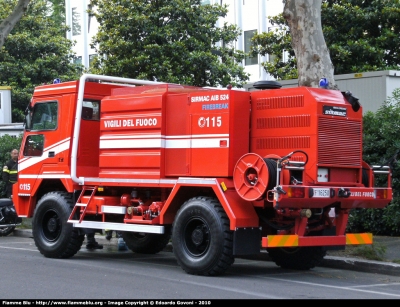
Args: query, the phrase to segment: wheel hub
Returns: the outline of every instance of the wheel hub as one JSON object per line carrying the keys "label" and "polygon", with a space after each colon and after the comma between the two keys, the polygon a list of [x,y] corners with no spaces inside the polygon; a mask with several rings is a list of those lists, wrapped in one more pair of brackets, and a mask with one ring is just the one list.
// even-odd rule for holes
{"label": "wheel hub", "polygon": [[203,243],[204,239],[204,235],[202,230],[201,227],[197,227],[192,233],[191,238],[193,243],[197,246],[201,245]]}
{"label": "wheel hub", "polygon": [[50,218],[48,221],[47,225],[47,229],[51,232],[52,232],[52,233],[56,231],[57,227],[57,222],[55,218]]}

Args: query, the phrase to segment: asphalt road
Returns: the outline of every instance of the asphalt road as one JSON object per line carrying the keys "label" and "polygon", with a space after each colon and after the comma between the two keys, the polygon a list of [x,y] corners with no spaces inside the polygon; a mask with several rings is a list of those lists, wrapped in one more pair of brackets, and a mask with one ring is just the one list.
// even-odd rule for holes
{"label": "asphalt road", "polygon": [[320,267],[307,271],[285,270],[278,267],[271,261],[242,259],[238,259],[223,276],[215,277],[193,276],[185,273],[178,265],[172,253],[165,251],[155,255],[139,255],[129,251],[121,252],[117,251],[117,244],[105,246],[103,250],[87,251],[84,247],[71,259],[52,259],[43,257],[37,249],[32,238],[9,235],[11,236],[0,238],[1,270],[0,296],[2,302],[9,299],[52,300],[86,299],[101,300],[110,305],[107,300],[122,300],[125,305],[136,300],[194,300],[194,305],[208,305],[208,299],[213,306],[219,299],[236,300],[306,299],[400,299],[400,277],[381,274]]}
{"label": "asphalt road", "polygon": [[[374,244],[386,247],[386,261],[376,261],[352,257],[348,255],[346,257],[342,256],[338,256],[338,253],[328,251],[328,255],[323,260],[319,266],[347,270],[351,270],[363,272],[376,273],[387,275],[400,276],[400,264],[392,261],[395,259],[400,259],[400,237],[374,237]],[[32,237],[32,229],[23,229],[17,228],[12,235],[22,237]],[[97,241],[105,246],[110,245],[117,245],[115,237],[111,242],[106,240],[105,236],[96,234]],[[249,258],[254,260],[269,261],[268,253],[263,252],[255,256]],[[172,250],[172,246],[168,245],[165,250],[171,252]]]}

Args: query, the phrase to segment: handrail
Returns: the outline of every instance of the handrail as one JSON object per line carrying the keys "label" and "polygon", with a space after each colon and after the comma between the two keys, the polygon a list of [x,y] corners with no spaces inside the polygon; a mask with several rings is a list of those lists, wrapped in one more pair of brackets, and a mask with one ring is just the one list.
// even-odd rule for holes
{"label": "handrail", "polygon": [[86,80],[91,79],[125,84],[144,85],[148,85],[167,84],[163,82],[150,81],[118,77],[90,74],[83,74],[80,79],[79,82],[78,97],[76,109],[73,138],[72,140],[71,159],[71,179],[76,183],[80,185],[84,185],[84,177],[77,177],[77,160],[78,142],[79,136],[82,110],[84,94],[85,84]]}

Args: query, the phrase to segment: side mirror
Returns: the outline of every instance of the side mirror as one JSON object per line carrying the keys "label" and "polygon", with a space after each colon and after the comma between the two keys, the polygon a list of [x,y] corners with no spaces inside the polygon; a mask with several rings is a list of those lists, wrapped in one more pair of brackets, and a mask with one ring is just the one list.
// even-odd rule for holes
{"label": "side mirror", "polygon": [[31,117],[29,113],[25,116],[24,122],[25,128],[26,130],[30,130],[31,128]]}

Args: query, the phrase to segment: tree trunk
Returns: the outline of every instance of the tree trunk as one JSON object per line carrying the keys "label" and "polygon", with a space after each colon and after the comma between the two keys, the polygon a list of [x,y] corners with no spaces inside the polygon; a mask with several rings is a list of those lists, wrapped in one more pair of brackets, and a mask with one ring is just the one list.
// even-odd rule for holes
{"label": "tree trunk", "polygon": [[22,17],[23,15],[26,11],[29,4],[31,0],[19,0],[13,12],[5,19],[4,19],[0,25],[0,48],[3,46],[6,38],[12,30],[16,24]]}
{"label": "tree trunk", "polygon": [[288,23],[292,40],[292,44],[297,60],[298,78],[299,86],[318,87],[320,78],[325,78],[329,83],[327,88],[334,89],[338,89],[334,79],[334,68],[330,58],[329,52],[322,32],[321,15],[321,10],[322,0],[286,0],[284,8],[283,15]]}

